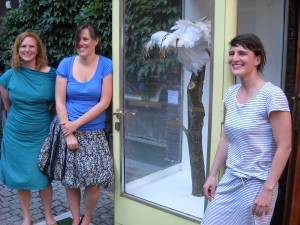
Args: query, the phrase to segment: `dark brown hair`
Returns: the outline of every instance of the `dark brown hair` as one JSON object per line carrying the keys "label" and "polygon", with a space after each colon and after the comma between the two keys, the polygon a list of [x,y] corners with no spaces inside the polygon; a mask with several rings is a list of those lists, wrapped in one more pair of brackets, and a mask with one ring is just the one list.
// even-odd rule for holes
{"label": "dark brown hair", "polygon": [[260,56],[261,60],[261,63],[257,66],[257,70],[261,72],[262,72],[264,67],[266,63],[266,55],[264,47],[260,39],[254,34],[250,33],[245,33],[247,34],[242,34],[237,36],[230,41],[229,43],[231,47],[234,47],[239,45],[254,52],[255,56]]}
{"label": "dark brown hair", "polygon": [[83,29],[88,29],[91,37],[92,39],[96,40],[98,39],[99,41],[97,46],[96,47],[96,51],[97,53],[100,49],[100,39],[98,35],[98,33],[96,29],[92,24],[87,21],[82,21],[77,27],[76,32],[75,30],[74,43],[76,48],[77,48],[80,40],[80,34]]}

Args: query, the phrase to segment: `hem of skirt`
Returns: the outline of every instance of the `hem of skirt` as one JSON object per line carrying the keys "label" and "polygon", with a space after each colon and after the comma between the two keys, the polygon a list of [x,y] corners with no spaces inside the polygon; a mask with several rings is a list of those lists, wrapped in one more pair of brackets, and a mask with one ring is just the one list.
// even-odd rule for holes
{"label": "hem of skirt", "polygon": [[61,182],[64,187],[67,188],[80,188],[92,186],[97,186],[104,187],[106,189],[110,187],[113,183],[113,181],[109,181],[111,182],[100,182],[90,183],[86,185],[79,185],[69,186],[67,185],[63,182]]}
{"label": "hem of skirt", "polygon": [[2,182],[5,187],[9,189],[22,190],[43,190],[47,189],[47,188],[49,184],[48,182],[46,185],[40,186],[30,186],[32,187],[24,186],[19,186],[9,185],[5,183]]}

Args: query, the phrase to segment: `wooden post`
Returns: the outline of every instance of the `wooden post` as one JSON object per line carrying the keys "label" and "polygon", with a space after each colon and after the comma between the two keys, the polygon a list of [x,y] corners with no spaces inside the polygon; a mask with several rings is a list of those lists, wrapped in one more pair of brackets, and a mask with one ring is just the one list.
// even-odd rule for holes
{"label": "wooden post", "polygon": [[202,139],[202,134],[203,122],[205,114],[204,106],[202,102],[203,88],[205,73],[205,67],[200,71],[196,74],[192,73],[190,81],[187,89],[188,97],[188,132],[186,132],[188,141],[191,168],[192,186],[192,195],[197,196],[203,196],[203,185],[205,181],[205,171],[203,154]]}

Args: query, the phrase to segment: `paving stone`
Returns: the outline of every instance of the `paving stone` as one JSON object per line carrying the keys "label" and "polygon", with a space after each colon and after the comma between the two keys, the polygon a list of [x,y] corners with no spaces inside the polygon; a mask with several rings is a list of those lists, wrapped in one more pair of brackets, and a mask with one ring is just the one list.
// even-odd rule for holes
{"label": "paving stone", "polygon": [[11,211],[16,210],[20,209],[19,201],[18,204],[13,204],[15,203],[10,202],[8,208],[9,206],[10,210],[13,210]]}
{"label": "paving stone", "polygon": [[[23,217],[16,191],[15,190],[7,189],[4,185],[0,184],[0,225],[18,225],[22,223]],[[102,189],[101,191],[99,200],[93,215],[92,222],[95,225],[114,225],[114,209],[114,205],[113,187],[108,189]],[[52,183],[53,187],[53,196],[52,211],[55,216],[70,211],[64,187],[59,182],[55,181]],[[44,220],[44,208],[40,198],[38,191],[33,191],[31,197],[31,208],[32,218],[33,222],[39,222]],[[84,209],[83,204],[81,204],[81,210],[83,214]]]}

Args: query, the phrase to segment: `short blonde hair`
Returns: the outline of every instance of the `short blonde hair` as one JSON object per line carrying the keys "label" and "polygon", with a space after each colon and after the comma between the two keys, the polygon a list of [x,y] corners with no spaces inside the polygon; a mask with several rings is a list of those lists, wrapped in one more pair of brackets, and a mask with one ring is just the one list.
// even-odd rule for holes
{"label": "short blonde hair", "polygon": [[46,51],[41,40],[38,35],[35,32],[28,30],[27,31],[20,33],[17,37],[12,48],[13,53],[12,56],[11,65],[14,69],[19,70],[22,65],[21,59],[19,55],[19,49],[23,41],[26,37],[30,37],[36,40],[37,49],[36,64],[36,70],[40,70],[45,67],[48,63],[48,61]]}

